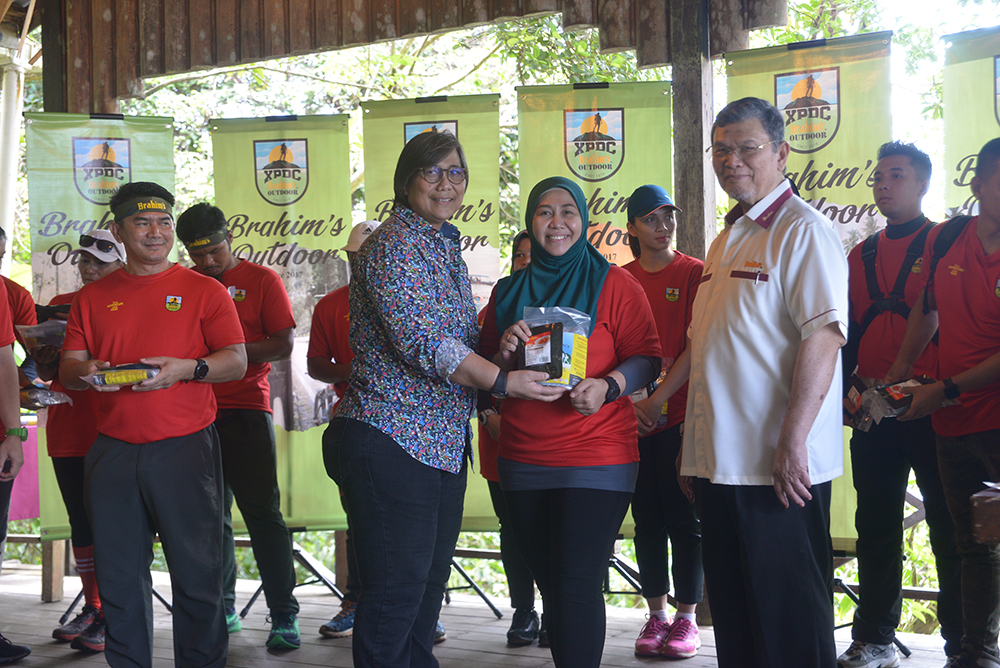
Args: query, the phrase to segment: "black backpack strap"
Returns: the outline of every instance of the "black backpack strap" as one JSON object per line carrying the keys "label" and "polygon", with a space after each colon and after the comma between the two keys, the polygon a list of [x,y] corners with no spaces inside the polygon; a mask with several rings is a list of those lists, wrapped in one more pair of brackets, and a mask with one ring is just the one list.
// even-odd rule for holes
{"label": "black backpack strap", "polygon": [[956,217],[944,223],[942,228],[933,245],[927,285],[924,295],[923,314],[929,313],[929,294],[933,288],[937,263],[947,253],[972,217],[967,215]]}
{"label": "black backpack strap", "polygon": [[929,222],[922,227],[908,247],[893,288],[889,296],[888,310],[901,315],[904,319],[908,318],[910,309],[905,302],[905,287],[910,274],[918,258],[923,255],[927,237],[933,224]]}
{"label": "black backpack strap", "polygon": [[876,261],[878,246],[878,241],[883,231],[880,230],[870,236],[863,242],[862,251],[862,260],[864,268],[866,283],[871,304],[861,322],[860,333],[863,334],[871,323],[883,309],[881,307],[884,301],[884,296],[879,287],[876,272]]}

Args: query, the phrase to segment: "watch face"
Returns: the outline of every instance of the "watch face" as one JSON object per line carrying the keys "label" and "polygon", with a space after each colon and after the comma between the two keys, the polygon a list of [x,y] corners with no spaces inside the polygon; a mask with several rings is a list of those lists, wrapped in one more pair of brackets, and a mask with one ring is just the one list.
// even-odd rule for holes
{"label": "watch face", "polygon": [[199,380],[204,379],[207,375],[209,368],[206,362],[202,359],[198,359],[196,364],[196,368],[194,374],[194,379]]}

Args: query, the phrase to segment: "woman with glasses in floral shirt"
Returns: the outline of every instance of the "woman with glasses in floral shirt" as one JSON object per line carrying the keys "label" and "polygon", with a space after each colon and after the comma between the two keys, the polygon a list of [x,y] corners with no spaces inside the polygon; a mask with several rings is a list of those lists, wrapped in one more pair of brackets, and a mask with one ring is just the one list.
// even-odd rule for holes
{"label": "woman with glasses in floral shirt", "polygon": [[356,667],[438,666],[432,654],[434,633],[462,517],[471,434],[470,424],[477,388],[527,399],[556,400],[563,392],[535,383],[546,378],[545,373],[524,371],[507,373],[475,354],[478,328],[469,275],[461,254],[459,230],[447,221],[458,211],[467,187],[468,169],[460,143],[449,133],[421,133],[406,143],[394,174],[394,207],[390,216],[362,246],[352,262],[350,343],[355,355],[348,389],[324,435],[324,460],[328,472],[348,497],[362,588],[355,619],[353,653]]}

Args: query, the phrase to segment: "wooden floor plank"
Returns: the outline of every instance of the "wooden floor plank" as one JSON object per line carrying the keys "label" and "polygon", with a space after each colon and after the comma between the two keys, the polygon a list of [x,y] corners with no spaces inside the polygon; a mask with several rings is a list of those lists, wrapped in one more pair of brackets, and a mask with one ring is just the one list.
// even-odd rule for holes
{"label": "wooden floor plank", "polygon": [[[79,668],[106,666],[103,655],[86,655],[52,639],[50,633],[80,588],[79,578],[67,577],[64,583],[65,597],[61,602],[41,603],[41,569],[6,562],[0,577],[0,631],[14,642],[32,647],[32,654],[17,664],[26,668],[65,668],[67,659]],[[269,628],[262,596],[243,621],[243,630],[230,636],[228,667],[233,668],[352,668],[351,638],[330,639],[320,636],[317,629],[339,611],[339,600],[319,585],[305,585],[295,591],[301,607],[299,618],[303,643],[299,651],[273,652],[264,647]],[[509,649],[505,644],[510,615],[506,601],[494,601],[506,615],[499,621],[478,597],[456,592],[442,609],[441,618],[449,638],[434,649],[442,668],[553,668],[549,650],[533,646]],[[608,668],[644,668],[667,665],[663,660],[634,657],[633,642],[645,619],[643,610],[607,608],[607,636],[602,666]],[[940,668],[944,663],[943,642],[939,636],[899,634],[914,654],[901,662],[902,668]],[[173,668],[173,652],[170,614],[160,603],[154,602],[154,668]],[[709,627],[701,629],[702,648],[695,658],[669,664],[685,668],[717,668],[713,630]],[[241,580],[237,588],[239,610],[256,590],[256,583]],[[154,585],[169,601],[170,590],[168,574],[154,573]],[[843,651],[851,641],[849,628],[837,631],[838,651]]]}

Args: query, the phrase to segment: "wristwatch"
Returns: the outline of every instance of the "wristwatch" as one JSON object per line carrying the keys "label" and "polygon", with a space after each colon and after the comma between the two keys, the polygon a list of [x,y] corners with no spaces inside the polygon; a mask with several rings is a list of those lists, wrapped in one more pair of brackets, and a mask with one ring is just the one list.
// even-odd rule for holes
{"label": "wristwatch", "polygon": [[944,395],[945,399],[950,401],[958,398],[962,392],[958,386],[954,382],[951,378],[947,378],[942,381],[944,385]]}
{"label": "wristwatch", "polygon": [[616,380],[610,376],[606,376],[604,379],[608,385],[608,390],[605,396],[604,404],[610,403],[618,399],[621,395],[621,390]]}
{"label": "wristwatch", "polygon": [[493,415],[498,415],[497,411],[491,408],[487,408],[479,412],[478,415],[479,422],[481,426],[486,426],[488,421],[489,417]]}
{"label": "wristwatch", "polygon": [[26,441],[28,437],[28,431],[26,427],[21,427],[19,428],[14,428],[6,429],[5,436],[17,436],[21,439],[22,443]]}
{"label": "wristwatch", "polygon": [[507,379],[508,371],[500,370],[490,391],[491,395],[496,398],[502,399],[507,397]]}
{"label": "wristwatch", "polygon": [[209,371],[208,365],[206,361],[202,359],[196,359],[196,365],[193,376],[193,380],[200,380],[204,379],[207,375]]}

